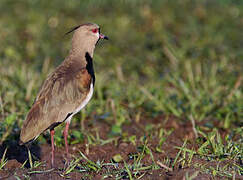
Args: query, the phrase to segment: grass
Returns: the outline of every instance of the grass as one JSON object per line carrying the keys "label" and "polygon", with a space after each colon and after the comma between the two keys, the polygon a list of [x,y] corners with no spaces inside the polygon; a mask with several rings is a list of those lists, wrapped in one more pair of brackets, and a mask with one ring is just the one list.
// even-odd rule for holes
{"label": "grass", "polygon": [[8,159],[7,161],[6,156],[7,148],[6,148],[1,158],[0,165],[0,170],[2,170],[7,163]]}
{"label": "grass", "polygon": [[[237,161],[242,158],[242,149],[243,149],[241,140],[233,142],[231,138],[227,135],[224,141],[218,132],[215,128],[213,131],[207,134],[200,132],[206,140],[204,143],[199,143],[199,148],[196,150],[186,148],[186,140],[182,147],[175,147],[179,149],[179,151],[177,155],[173,164],[177,163],[181,163],[182,167],[187,166],[193,166],[197,168],[214,176],[218,175],[219,176],[224,177],[233,178],[235,174],[242,174],[243,170],[241,166],[237,165]],[[204,159],[209,162],[217,162],[217,166],[207,165],[207,163],[192,163],[193,156],[199,156],[199,159]],[[180,160],[178,158],[182,152],[183,154]],[[242,131],[242,127],[238,130]],[[243,136],[241,131],[240,135]],[[224,145],[223,142],[227,142]],[[242,137],[239,138],[242,139]]]}
{"label": "grass", "polygon": [[[111,0],[97,1],[64,1],[61,6],[59,1],[27,1],[20,3],[10,0],[3,0],[0,4],[0,38],[1,44],[0,55],[0,142],[17,141],[22,123],[43,81],[66,56],[70,47],[71,36],[63,36],[70,28],[78,24],[91,21],[101,25],[101,31],[109,37],[110,41],[100,42],[94,55],[94,63],[96,74],[96,85],[93,98],[86,108],[73,118],[70,131],[72,135],[68,137],[69,143],[75,145],[86,143],[85,153],[81,153],[59,174],[63,177],[67,177],[73,172],[86,173],[88,178],[99,172],[103,173],[103,178],[109,177],[134,179],[143,177],[152,170],[161,169],[172,172],[179,167],[192,167],[198,170],[191,174],[185,173],[185,179],[192,179],[203,173],[216,177],[234,178],[243,174],[242,165],[243,148],[242,144],[243,108],[242,88],[243,73],[242,33],[243,5],[241,1],[218,0],[193,1],[189,0],[181,1],[119,1],[115,3]],[[111,144],[119,144],[120,139],[125,143],[130,143],[138,149],[143,150],[136,154],[132,163],[123,159],[118,163],[114,162],[92,161],[85,156],[90,151],[90,147]],[[192,125],[192,131],[196,139],[195,146],[188,140],[181,137],[181,144],[173,147],[178,151],[173,160],[168,155],[163,159],[154,158],[154,153],[162,154],[167,152],[166,145],[172,135],[177,132],[173,129],[165,129],[162,122],[142,124],[144,118],[155,119],[164,116],[163,121],[168,122],[175,118],[179,125],[187,123]],[[148,141],[144,143],[143,136],[127,133],[124,128],[135,123],[141,128]],[[91,125],[98,122],[107,124],[109,128],[105,139],[100,130]],[[60,147],[64,146],[62,134],[63,125],[56,129],[56,144]],[[1,150],[0,170],[4,168],[8,161],[6,157],[7,150]],[[38,143],[42,145],[48,143],[49,135],[43,135],[38,138]],[[30,154],[31,167],[29,172],[43,164],[32,162]],[[214,162],[220,161],[218,165],[207,164],[207,161]],[[144,165],[147,155],[150,160],[149,164]],[[85,130],[85,125],[92,126]],[[195,158],[202,161],[196,163]],[[154,148],[153,143],[157,144]]]}

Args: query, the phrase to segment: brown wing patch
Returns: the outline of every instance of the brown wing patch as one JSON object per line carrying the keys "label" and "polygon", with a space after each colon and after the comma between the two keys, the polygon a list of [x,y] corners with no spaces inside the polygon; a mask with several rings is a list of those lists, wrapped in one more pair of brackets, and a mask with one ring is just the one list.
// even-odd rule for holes
{"label": "brown wing patch", "polygon": [[85,92],[89,90],[91,81],[91,77],[87,70],[86,69],[82,69],[81,71],[77,73],[76,78],[78,87],[81,92]]}
{"label": "brown wing patch", "polygon": [[[34,119],[38,118],[41,114],[40,108],[42,108],[44,106],[45,100],[44,98],[41,99],[35,102],[28,114],[27,117],[27,119]],[[25,121],[27,124],[28,122],[27,120],[27,122]]]}

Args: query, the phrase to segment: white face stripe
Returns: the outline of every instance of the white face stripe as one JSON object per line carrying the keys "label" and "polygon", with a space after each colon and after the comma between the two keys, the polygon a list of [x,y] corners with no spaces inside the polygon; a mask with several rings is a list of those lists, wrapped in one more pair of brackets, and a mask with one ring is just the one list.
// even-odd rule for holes
{"label": "white face stripe", "polygon": [[99,31],[97,31],[96,35],[99,39]]}

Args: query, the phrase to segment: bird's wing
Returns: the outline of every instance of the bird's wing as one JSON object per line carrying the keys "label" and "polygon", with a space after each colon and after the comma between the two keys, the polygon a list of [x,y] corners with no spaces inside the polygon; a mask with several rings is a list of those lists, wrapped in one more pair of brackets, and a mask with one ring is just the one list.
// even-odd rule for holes
{"label": "bird's wing", "polygon": [[89,72],[86,66],[77,61],[69,61],[71,62],[61,64],[52,74],[50,74],[42,86],[33,105],[30,110],[24,123],[21,131],[20,140],[23,143],[29,142],[31,140],[37,137],[44,131],[47,129],[52,128],[66,120],[66,119],[81,103],[86,97],[89,91],[90,85],[92,81],[92,77]]}

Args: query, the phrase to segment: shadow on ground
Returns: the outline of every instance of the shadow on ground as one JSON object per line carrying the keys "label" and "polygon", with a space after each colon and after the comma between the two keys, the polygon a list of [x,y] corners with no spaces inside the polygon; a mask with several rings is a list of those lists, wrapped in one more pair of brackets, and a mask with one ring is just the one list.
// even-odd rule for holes
{"label": "shadow on ground", "polygon": [[25,162],[25,167],[28,168],[30,167],[28,151],[28,149],[30,150],[32,157],[32,162],[36,161],[40,159],[41,151],[41,149],[37,143],[33,143],[29,145],[22,145],[20,146],[16,140],[5,140],[0,146],[0,158],[1,160],[3,156],[6,149],[7,147],[7,151],[5,157],[6,158],[9,160],[16,160],[20,163],[22,164],[27,160],[26,164]]}

